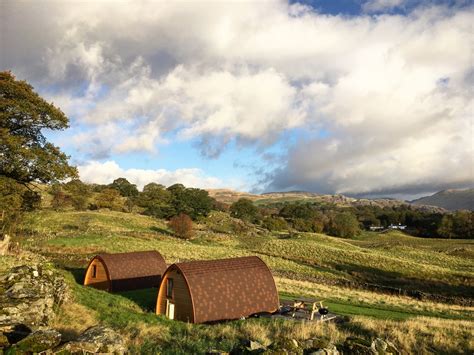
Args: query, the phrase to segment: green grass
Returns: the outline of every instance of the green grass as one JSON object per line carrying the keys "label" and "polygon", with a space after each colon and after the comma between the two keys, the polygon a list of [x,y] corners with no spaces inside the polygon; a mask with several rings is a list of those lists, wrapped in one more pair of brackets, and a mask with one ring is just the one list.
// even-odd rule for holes
{"label": "green grass", "polygon": [[[413,326],[422,317],[427,317],[435,322],[466,321],[472,326],[473,308],[419,301],[405,297],[388,296],[358,289],[357,285],[366,282],[389,286],[419,289],[455,296],[465,296],[473,291],[474,269],[473,261],[474,242],[465,240],[420,239],[393,232],[385,234],[365,233],[352,240],[336,238],[320,234],[304,233],[283,240],[279,235],[264,232],[250,225],[242,225],[221,212],[199,222],[195,239],[186,241],[173,237],[163,221],[140,215],[101,211],[75,212],[56,212],[44,210],[28,214],[15,239],[22,247],[50,258],[62,271],[71,287],[75,304],[92,314],[90,322],[100,322],[120,330],[129,337],[128,342],[134,351],[148,353],[203,353],[212,348],[229,351],[241,338],[252,338],[270,342],[290,334],[296,337],[311,334],[331,334],[336,340],[357,331],[355,323],[348,328],[323,325],[299,325],[294,322],[269,322],[265,320],[235,321],[212,326],[187,324],[170,321],[154,314],[157,289],[132,291],[112,294],[81,286],[84,268],[91,257],[100,252],[117,252],[154,249],[160,251],[168,263],[186,260],[222,258],[257,254],[268,264],[275,276],[282,298],[304,296],[322,299],[332,312],[353,317],[357,320],[371,319],[375,328],[382,321],[386,330]],[[439,332],[449,326],[455,337],[464,337],[464,333],[451,323],[441,323]],[[16,264],[14,258],[0,258],[0,271]],[[340,282],[350,282],[354,285],[351,289],[337,286]],[[74,324],[74,315],[65,318]],[[365,330],[361,328],[360,334],[365,335]]]}

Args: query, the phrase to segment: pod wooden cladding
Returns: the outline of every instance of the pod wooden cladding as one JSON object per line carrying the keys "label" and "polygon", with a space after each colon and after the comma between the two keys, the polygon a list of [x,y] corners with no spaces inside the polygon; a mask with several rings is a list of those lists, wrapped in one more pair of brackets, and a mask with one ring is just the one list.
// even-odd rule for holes
{"label": "pod wooden cladding", "polygon": [[217,260],[184,262],[171,265],[164,273],[158,294],[157,301],[156,313],[165,315],[170,318],[193,323],[200,323],[236,319],[249,316],[256,313],[267,312],[271,313],[277,310],[279,306],[279,299],[276,286],[272,275],[266,264],[259,258],[255,256]]}
{"label": "pod wooden cladding", "polygon": [[111,254],[100,254],[94,257],[90,262],[87,268],[84,280],[84,285],[93,287],[111,292],[148,288],[155,287],[159,287],[161,281],[161,277],[165,271],[167,266],[164,259],[158,251],[141,251],[135,252]]}

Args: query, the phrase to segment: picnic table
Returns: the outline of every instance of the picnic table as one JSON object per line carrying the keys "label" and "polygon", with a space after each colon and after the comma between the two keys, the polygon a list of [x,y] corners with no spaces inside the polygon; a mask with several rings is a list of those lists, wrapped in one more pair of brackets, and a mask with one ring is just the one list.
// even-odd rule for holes
{"label": "picnic table", "polygon": [[291,312],[291,316],[294,318],[303,318],[311,320],[315,320],[318,315],[323,321],[329,312],[323,305],[323,300],[318,300],[310,298],[299,297],[292,300],[284,301],[282,302],[283,306],[289,307],[290,309],[288,313]]}

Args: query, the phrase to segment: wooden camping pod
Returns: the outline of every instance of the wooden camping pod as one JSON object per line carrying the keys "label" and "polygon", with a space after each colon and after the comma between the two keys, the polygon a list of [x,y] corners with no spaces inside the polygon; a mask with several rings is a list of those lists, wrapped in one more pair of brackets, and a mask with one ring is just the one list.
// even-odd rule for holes
{"label": "wooden camping pod", "polygon": [[161,278],[167,267],[164,259],[158,251],[141,251],[139,252],[134,252],[111,254],[100,254],[94,257],[90,262],[87,268],[84,281],[84,285],[112,292],[148,288],[155,287],[159,287]]}
{"label": "wooden camping pod", "polygon": [[279,299],[276,286],[272,275],[266,264],[259,258],[255,256],[217,260],[184,262],[171,265],[164,273],[158,294],[157,301],[156,313],[165,315],[169,318],[192,323],[201,323],[237,319],[261,312],[273,312],[279,309]]}

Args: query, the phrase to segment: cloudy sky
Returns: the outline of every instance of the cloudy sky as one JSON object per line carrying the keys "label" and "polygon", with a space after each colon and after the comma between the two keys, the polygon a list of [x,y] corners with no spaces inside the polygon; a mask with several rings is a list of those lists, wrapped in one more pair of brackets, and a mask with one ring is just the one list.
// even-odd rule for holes
{"label": "cloudy sky", "polygon": [[19,78],[29,81],[40,94],[60,107],[71,119],[71,128],[64,132],[48,133],[48,137],[70,155],[84,181],[106,183],[121,175],[141,186],[153,180],[167,185],[177,182],[200,187],[226,187],[255,192],[294,190],[376,196],[412,197],[448,188],[472,187],[473,183],[473,98],[474,8],[469,1],[363,0],[261,1],[16,1],[0,0],[0,70],[10,70]]}

